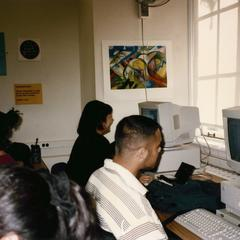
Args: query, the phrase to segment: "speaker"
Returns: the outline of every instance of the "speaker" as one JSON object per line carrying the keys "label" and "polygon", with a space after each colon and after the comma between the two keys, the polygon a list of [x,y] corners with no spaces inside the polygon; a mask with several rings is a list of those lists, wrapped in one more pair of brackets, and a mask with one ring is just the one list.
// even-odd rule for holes
{"label": "speaker", "polygon": [[149,15],[149,8],[147,3],[143,3],[139,4],[139,17],[141,18],[150,16]]}

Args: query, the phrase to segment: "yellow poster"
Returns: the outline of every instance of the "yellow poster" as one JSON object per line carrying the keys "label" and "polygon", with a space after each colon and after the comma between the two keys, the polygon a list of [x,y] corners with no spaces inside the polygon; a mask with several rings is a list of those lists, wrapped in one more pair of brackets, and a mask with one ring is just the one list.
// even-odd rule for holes
{"label": "yellow poster", "polygon": [[15,84],[15,103],[16,105],[27,104],[42,104],[42,85],[40,84]]}

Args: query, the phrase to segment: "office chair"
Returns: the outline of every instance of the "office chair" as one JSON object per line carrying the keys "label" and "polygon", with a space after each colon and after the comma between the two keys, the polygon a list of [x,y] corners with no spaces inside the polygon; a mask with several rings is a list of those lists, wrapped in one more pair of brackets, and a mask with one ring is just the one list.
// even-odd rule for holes
{"label": "office chair", "polygon": [[65,172],[67,164],[68,163],[63,162],[59,162],[55,164],[51,167],[51,174],[57,174],[61,172]]}

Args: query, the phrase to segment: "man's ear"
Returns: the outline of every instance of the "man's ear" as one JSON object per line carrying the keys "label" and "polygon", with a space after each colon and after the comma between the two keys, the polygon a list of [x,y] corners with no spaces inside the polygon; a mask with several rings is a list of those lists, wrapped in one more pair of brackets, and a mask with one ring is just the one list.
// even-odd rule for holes
{"label": "man's ear", "polygon": [[138,161],[139,159],[141,163],[144,163],[146,158],[148,154],[148,150],[144,147],[140,147],[142,148],[138,149],[137,154]]}
{"label": "man's ear", "polygon": [[0,239],[1,240],[20,240],[19,236],[15,233],[12,232],[7,234],[1,238]]}

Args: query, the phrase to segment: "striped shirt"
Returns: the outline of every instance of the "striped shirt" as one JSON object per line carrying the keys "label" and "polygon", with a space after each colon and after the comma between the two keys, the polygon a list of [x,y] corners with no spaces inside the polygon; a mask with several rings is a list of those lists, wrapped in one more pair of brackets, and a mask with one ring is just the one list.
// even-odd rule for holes
{"label": "striped shirt", "polygon": [[95,171],[90,177],[86,186],[86,190],[91,194],[96,201],[97,211],[102,228],[107,231],[113,233],[116,238],[120,240],[163,240],[168,239],[166,234],[155,212],[148,201],[145,196],[147,189],[140,183],[136,177],[125,168],[109,159],[106,159],[103,167]]}

